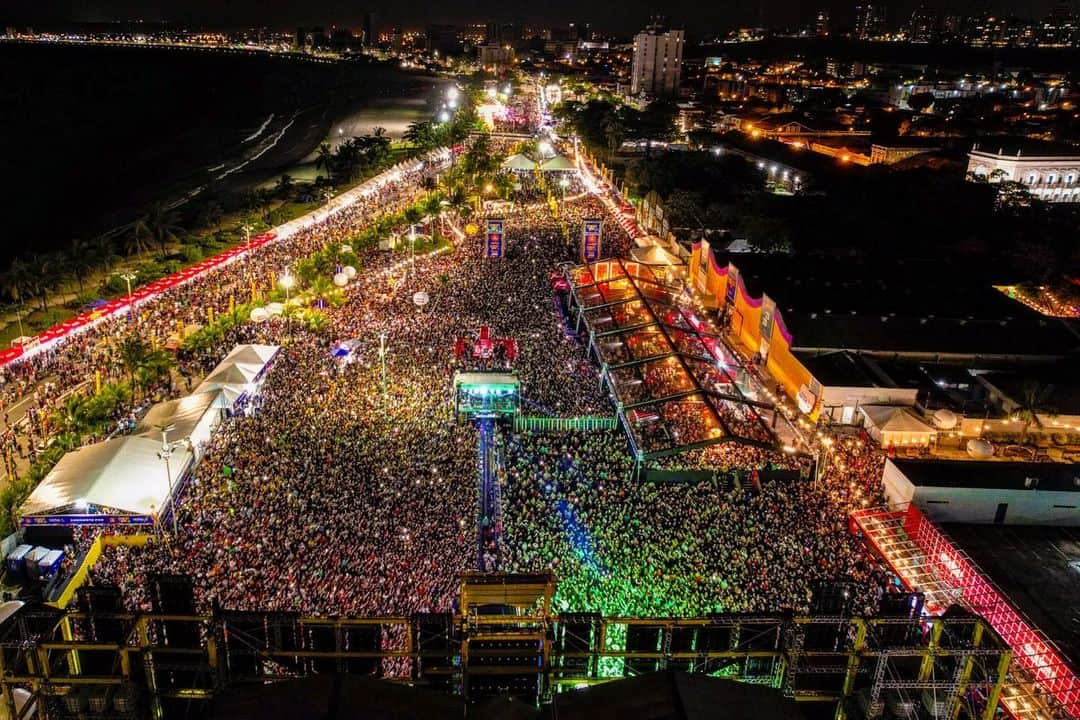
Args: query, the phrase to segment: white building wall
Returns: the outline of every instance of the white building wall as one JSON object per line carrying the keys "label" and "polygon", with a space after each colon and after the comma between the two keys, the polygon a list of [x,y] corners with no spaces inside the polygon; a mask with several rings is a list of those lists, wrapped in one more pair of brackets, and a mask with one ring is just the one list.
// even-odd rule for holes
{"label": "white building wall", "polygon": [[1000,490],[976,487],[915,486],[891,460],[887,460],[883,474],[883,485],[889,508],[895,510],[904,510],[911,502],[932,521],[984,524],[994,524],[999,504],[1006,504],[1004,524],[1060,526],[1080,527],[1080,492],[1042,491],[1035,489]]}
{"label": "white building wall", "polygon": [[920,486],[915,489],[914,505],[935,522],[955,522],[985,524],[994,524],[999,504],[1006,504],[1004,523],[1008,525],[1035,525],[1080,527],[1080,493],[1031,490],[994,490],[983,488],[967,488]]}
{"label": "white building wall", "polygon": [[969,155],[968,173],[987,178],[990,182],[1009,181],[1022,183],[1034,197],[1049,202],[1080,202],[1080,155],[1072,156],[1041,157],[1016,155],[1001,155],[980,151],[971,151]]}

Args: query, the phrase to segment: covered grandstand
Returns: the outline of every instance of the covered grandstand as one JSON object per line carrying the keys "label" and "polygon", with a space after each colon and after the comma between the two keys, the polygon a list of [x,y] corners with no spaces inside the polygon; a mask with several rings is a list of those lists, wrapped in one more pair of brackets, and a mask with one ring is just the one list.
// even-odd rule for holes
{"label": "covered grandstand", "polygon": [[639,461],[665,457],[726,442],[737,442],[768,448],[777,446],[777,438],[765,417],[774,417],[774,406],[765,400],[763,388],[725,343],[694,314],[689,296],[680,288],[663,283],[646,264],[628,260],[610,259],[563,269],[569,286],[569,312],[578,332],[588,333],[588,352],[601,365],[601,376],[616,402],[618,414]]}

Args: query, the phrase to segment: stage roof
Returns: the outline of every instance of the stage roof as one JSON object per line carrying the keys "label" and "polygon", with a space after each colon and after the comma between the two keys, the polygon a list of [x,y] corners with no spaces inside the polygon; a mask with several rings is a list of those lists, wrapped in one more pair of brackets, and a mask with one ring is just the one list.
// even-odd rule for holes
{"label": "stage roof", "polygon": [[639,455],[649,460],[730,440],[773,448],[777,440],[758,412],[772,407],[746,395],[754,391],[752,379],[733,352],[695,316],[682,289],[662,284],[646,264],[627,260],[611,259],[567,269],[566,274],[578,315],[590,333],[590,351],[602,365],[604,378],[620,407],[620,417]]}
{"label": "stage roof", "polygon": [[[120,515],[154,515],[166,504],[171,484],[166,477],[166,465],[158,454],[161,448],[160,440],[143,437],[122,437],[95,444],[67,453],[41,482],[20,509],[20,516],[79,514]],[[192,458],[192,451],[183,445],[175,449],[169,463],[172,487],[177,485]]]}

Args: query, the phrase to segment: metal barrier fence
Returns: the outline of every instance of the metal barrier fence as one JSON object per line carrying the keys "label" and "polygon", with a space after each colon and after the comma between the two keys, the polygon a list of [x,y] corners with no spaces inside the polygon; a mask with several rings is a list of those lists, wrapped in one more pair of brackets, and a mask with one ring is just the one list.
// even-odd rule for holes
{"label": "metal barrier fence", "polygon": [[579,417],[565,418],[516,416],[515,421],[515,430],[533,432],[567,432],[612,430],[618,427],[617,419],[613,417]]}

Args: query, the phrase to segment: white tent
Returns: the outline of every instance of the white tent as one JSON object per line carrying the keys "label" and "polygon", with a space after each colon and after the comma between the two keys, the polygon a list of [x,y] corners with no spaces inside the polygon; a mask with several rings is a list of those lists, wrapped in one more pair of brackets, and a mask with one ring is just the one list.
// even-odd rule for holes
{"label": "white tent", "polygon": [[266,345],[248,344],[236,346],[223,360],[220,364],[235,363],[264,366],[271,362],[281,347],[276,345]]}
{"label": "white tent", "polygon": [[193,458],[192,450],[182,445],[176,448],[169,459],[168,465],[170,477],[166,477],[166,462],[159,456],[161,441],[146,437],[132,436],[112,439],[67,453],[41,482],[20,508],[20,516],[52,516],[76,514],[123,516],[153,516],[167,505],[170,488],[176,488]]}
{"label": "white tent", "polygon": [[522,154],[514,154],[506,158],[502,164],[502,169],[516,171],[530,171],[536,168],[537,164],[533,160]]}
{"label": "white tent", "polygon": [[193,395],[210,392],[219,393],[214,407],[232,409],[240,397],[255,390],[271,360],[275,357],[281,347],[274,345],[238,345],[214,369],[194,391]]}
{"label": "white tent", "polygon": [[873,405],[860,406],[860,411],[865,417],[869,434],[883,446],[928,445],[936,434],[935,430],[917,417],[904,407]]}
{"label": "white tent", "polygon": [[555,171],[572,171],[577,169],[572,161],[561,154],[547,160],[540,164],[540,170],[544,172]]}
{"label": "white tent", "polygon": [[261,372],[261,366],[238,363],[221,363],[205,379],[203,384],[217,383],[221,384],[242,385],[253,382]]}
{"label": "white tent", "polygon": [[677,266],[683,264],[682,260],[676,255],[672,253],[660,245],[653,244],[648,246],[631,248],[630,254],[633,260],[649,266]]}
{"label": "white tent", "polygon": [[197,456],[201,455],[200,449],[209,440],[222,418],[220,397],[222,390],[195,393],[179,399],[159,403],[150,409],[137,426],[135,435],[161,440],[161,427],[174,426],[167,433],[168,442],[173,442],[185,439],[190,440]]}

